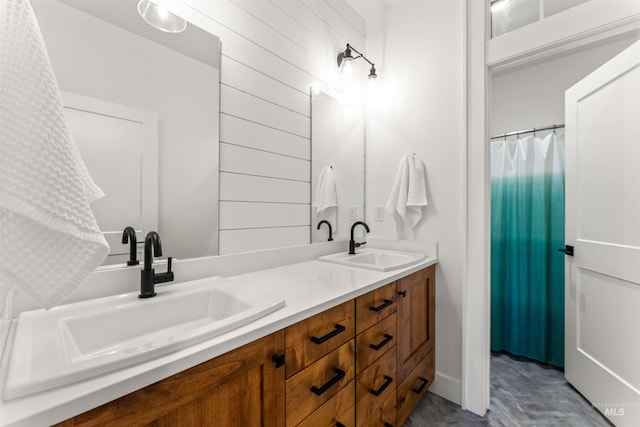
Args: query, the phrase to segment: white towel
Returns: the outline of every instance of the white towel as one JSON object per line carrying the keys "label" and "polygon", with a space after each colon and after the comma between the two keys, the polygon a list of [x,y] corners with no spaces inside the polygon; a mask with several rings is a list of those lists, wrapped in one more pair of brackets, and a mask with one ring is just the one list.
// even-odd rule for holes
{"label": "white towel", "polygon": [[424,162],[414,154],[407,154],[401,159],[396,177],[390,194],[386,204],[387,211],[391,212],[396,222],[396,231],[399,232],[406,224],[411,230],[415,227],[422,217],[423,209],[428,203],[426,195],[426,176]]}
{"label": "white towel", "polygon": [[97,224],[89,203],[103,194],[92,180],[69,133],[65,120],[60,94],[38,25],[29,0],[0,0],[0,270],[0,294],[8,294],[8,289],[14,288],[26,294],[41,306],[47,309],[62,302],[83,283],[108,254],[109,248]]}
{"label": "white towel", "polygon": [[337,206],[337,199],[336,182],[333,170],[331,166],[325,166],[321,171],[316,189],[313,207],[314,205],[316,208],[316,214],[320,215],[325,210],[331,207]]}

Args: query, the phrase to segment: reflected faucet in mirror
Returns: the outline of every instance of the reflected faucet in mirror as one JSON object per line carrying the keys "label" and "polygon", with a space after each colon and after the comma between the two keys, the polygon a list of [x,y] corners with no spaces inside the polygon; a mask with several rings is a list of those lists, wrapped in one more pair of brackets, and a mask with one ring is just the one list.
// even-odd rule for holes
{"label": "reflected faucet in mirror", "polygon": [[122,244],[129,244],[129,259],[126,264],[129,266],[139,265],[139,261],[137,259],[137,239],[135,230],[131,226],[127,226],[123,231],[122,238]]}
{"label": "reflected faucet in mirror", "polygon": [[327,240],[329,241],[333,241],[332,232],[332,227],[330,222],[326,220],[323,220],[318,223],[317,229],[320,230],[322,224],[326,224],[328,228],[329,236]]}
{"label": "reflected faucet in mirror", "polygon": [[155,274],[153,267],[152,269],[153,257],[162,257],[162,246],[159,234],[155,231],[151,231],[145,236],[144,255],[144,267],[141,271],[140,293],[138,298],[148,298],[156,296],[155,288],[155,284],[167,282],[174,280],[174,275],[171,269],[172,258],[168,256],[167,265],[167,272],[163,273]]}
{"label": "reflected faucet in mirror", "polygon": [[365,242],[367,241],[361,242],[355,242],[354,237],[354,232],[355,228],[359,225],[362,225],[365,229],[367,233],[371,231],[370,230],[368,226],[365,222],[361,221],[356,221],[352,226],[350,232],[349,250],[349,254],[356,254],[355,249],[367,243]]}

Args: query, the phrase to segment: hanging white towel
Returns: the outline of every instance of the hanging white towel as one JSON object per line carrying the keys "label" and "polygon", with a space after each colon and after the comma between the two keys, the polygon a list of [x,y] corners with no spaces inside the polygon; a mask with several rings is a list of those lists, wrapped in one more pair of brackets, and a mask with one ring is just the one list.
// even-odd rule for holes
{"label": "hanging white towel", "polygon": [[316,192],[313,205],[316,207],[316,214],[320,215],[326,209],[337,206],[337,199],[336,182],[334,172],[331,166],[325,166],[321,171],[316,189]]}
{"label": "hanging white towel", "polygon": [[390,194],[386,204],[386,210],[392,213],[396,222],[396,230],[398,234],[406,224],[411,230],[415,227],[422,217],[423,209],[428,203],[426,195],[426,176],[424,162],[414,154],[407,154],[401,159],[396,177]]}
{"label": "hanging white towel", "polygon": [[38,25],[29,0],[1,0],[0,5],[0,280],[1,295],[13,287],[23,292],[41,306],[47,309],[62,302],[83,283],[108,254],[109,248],[97,224],[89,203],[103,195],[91,178],[70,135],[65,121],[60,94]]}

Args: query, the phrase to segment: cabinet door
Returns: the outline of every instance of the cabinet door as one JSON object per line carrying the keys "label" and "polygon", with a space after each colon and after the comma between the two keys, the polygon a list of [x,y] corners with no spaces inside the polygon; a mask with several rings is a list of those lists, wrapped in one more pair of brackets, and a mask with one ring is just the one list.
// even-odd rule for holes
{"label": "cabinet door", "polygon": [[280,331],[151,385],[61,423],[60,426],[120,426],[125,425],[182,426],[203,426],[207,425],[247,427],[254,426],[284,426],[284,395],[285,391],[284,366],[277,368],[271,357],[284,351],[284,333]]}
{"label": "cabinet door", "polygon": [[397,283],[398,296],[397,311],[397,375],[400,380],[404,379],[411,370],[433,349],[435,333],[435,266],[431,266],[401,279]]}

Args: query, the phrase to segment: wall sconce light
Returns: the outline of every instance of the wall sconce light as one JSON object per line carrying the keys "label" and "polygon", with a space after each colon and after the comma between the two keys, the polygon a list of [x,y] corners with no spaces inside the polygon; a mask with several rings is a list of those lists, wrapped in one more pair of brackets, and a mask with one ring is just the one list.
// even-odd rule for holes
{"label": "wall sconce light", "polygon": [[162,31],[172,33],[178,33],[184,31],[186,28],[187,24],[185,20],[175,15],[162,6],[151,0],[140,0],[137,6],[138,12],[145,21],[152,26]]}
{"label": "wall sconce light", "polygon": [[[377,77],[376,70],[373,62],[368,59],[360,52],[351,45],[347,43],[345,50],[340,52],[337,56],[338,67],[342,69],[350,63],[357,59],[362,58],[371,65],[370,70],[368,76],[369,79],[376,79]],[[354,57],[352,52],[354,52],[358,55]]]}

